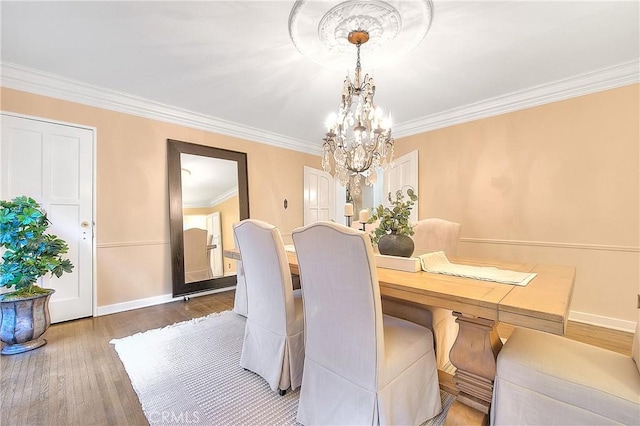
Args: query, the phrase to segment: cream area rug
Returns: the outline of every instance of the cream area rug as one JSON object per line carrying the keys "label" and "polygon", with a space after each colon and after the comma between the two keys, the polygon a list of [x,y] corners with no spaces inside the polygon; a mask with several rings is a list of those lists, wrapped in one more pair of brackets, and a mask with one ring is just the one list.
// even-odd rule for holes
{"label": "cream area rug", "polygon": [[[246,319],[230,310],[185,322],[111,341],[124,365],[150,425],[295,425],[299,391],[288,391],[283,397],[271,390],[261,377],[239,366]],[[443,413],[427,422],[426,425],[442,425],[453,396],[443,392],[441,396],[444,408]]]}

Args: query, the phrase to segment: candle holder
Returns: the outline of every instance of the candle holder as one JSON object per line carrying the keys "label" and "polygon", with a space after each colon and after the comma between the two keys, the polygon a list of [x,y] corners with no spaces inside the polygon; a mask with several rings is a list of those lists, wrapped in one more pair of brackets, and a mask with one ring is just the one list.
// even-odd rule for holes
{"label": "candle holder", "polygon": [[359,222],[361,225],[361,229],[364,233],[366,230],[366,223],[368,223],[370,215],[369,210],[365,209],[361,209],[359,213]]}
{"label": "candle holder", "polygon": [[346,226],[351,227],[351,218],[354,214],[353,203],[351,202],[347,202],[344,207],[344,215],[346,219]]}

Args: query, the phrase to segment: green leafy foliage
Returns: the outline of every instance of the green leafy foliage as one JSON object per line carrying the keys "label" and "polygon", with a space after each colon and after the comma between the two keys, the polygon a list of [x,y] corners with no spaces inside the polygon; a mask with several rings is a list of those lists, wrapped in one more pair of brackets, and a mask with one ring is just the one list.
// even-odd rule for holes
{"label": "green leafy foliage", "polygon": [[16,293],[25,296],[35,295],[41,291],[34,285],[40,277],[50,273],[58,278],[64,273],[72,272],[73,266],[70,261],[62,256],[69,250],[66,242],[54,235],[45,233],[50,224],[47,218],[46,213],[34,199],[24,196],[19,196],[10,201],[0,200],[0,247],[5,248],[0,265],[0,286],[8,288],[15,287]]}
{"label": "green leafy foliage", "polygon": [[411,211],[418,198],[413,189],[409,188],[407,191],[408,200],[404,200],[405,197],[401,190],[396,191],[395,200],[392,199],[392,193],[388,194],[389,207],[385,207],[381,205],[374,209],[368,223],[372,223],[379,219],[379,224],[374,232],[373,241],[376,245],[383,235],[390,234],[405,235],[409,236],[414,235],[413,227],[409,220]]}

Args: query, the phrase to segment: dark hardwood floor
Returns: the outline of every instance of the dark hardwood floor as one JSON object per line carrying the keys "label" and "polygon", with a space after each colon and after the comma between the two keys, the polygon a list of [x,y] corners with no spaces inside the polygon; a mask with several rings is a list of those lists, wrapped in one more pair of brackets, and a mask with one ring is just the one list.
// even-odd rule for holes
{"label": "dark hardwood floor", "polygon": [[0,425],[6,426],[13,425],[144,425],[148,424],[125,370],[110,340],[217,312],[233,308],[234,291],[229,291],[131,311],[93,318],[88,318],[52,325],[44,336],[48,343],[41,348],[21,354],[0,357]]}
{"label": "dark hardwood floor", "polygon": [[[124,368],[110,340],[217,312],[228,310],[233,307],[234,291],[229,291],[131,311],[94,318],[83,319],[52,325],[45,335],[48,344],[36,350],[16,355],[0,357],[0,425],[65,425],[146,425],[147,421]],[[629,355],[631,351],[632,334],[569,322],[567,337],[610,349]],[[507,337],[513,328],[501,323],[498,329],[502,337]]]}

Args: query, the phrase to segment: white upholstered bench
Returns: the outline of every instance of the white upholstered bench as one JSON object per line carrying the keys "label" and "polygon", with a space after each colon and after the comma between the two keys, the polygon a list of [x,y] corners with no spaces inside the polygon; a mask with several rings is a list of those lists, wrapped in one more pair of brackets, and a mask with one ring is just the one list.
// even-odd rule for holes
{"label": "white upholstered bench", "polygon": [[628,356],[551,334],[520,328],[515,329],[498,355],[491,416],[491,423],[498,425],[594,425],[615,424],[640,425],[640,360],[638,352],[640,348],[638,326],[634,338],[633,358]]}

